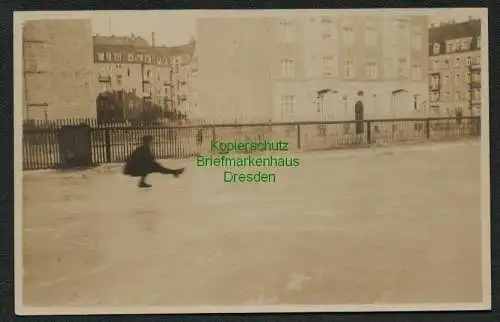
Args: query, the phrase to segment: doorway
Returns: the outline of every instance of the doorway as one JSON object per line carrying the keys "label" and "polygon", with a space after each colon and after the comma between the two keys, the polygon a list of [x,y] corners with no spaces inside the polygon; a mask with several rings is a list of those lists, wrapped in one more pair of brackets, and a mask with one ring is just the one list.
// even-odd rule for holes
{"label": "doorway", "polygon": [[362,102],[361,101],[357,101],[355,104],[355,112],[356,130],[356,134],[359,134],[364,133],[364,121],[363,123],[364,117],[364,106]]}

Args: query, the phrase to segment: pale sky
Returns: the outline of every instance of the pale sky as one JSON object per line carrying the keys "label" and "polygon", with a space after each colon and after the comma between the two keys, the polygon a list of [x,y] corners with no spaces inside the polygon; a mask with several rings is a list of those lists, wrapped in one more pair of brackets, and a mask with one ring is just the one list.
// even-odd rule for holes
{"label": "pale sky", "polygon": [[[133,33],[144,38],[151,44],[151,32],[155,32],[156,45],[176,46],[187,43],[191,37],[195,37],[197,17],[212,17],[257,16],[291,15],[289,10],[211,10],[158,10],[156,11],[84,11],[62,12],[15,12],[15,21],[35,19],[89,18],[92,23],[93,33],[103,35],[129,36]],[[450,20],[461,21],[467,20],[469,16],[480,19],[485,11],[479,8],[447,8],[445,9],[374,9],[378,12],[386,12],[402,14],[429,14],[430,23],[437,23]],[[293,15],[316,13],[326,10],[293,10]],[[354,12],[351,10],[330,10],[335,14],[345,14]],[[366,15],[366,10],[356,10],[358,13],[363,11]]]}

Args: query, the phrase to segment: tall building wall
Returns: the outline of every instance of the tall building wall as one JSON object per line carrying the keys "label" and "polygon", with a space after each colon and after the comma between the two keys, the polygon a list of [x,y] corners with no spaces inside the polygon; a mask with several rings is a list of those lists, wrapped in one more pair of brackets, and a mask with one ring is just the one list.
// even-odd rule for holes
{"label": "tall building wall", "polygon": [[199,63],[198,85],[202,107],[207,117],[218,117],[227,121],[251,121],[352,120],[355,114],[354,106],[360,99],[364,105],[363,118],[417,117],[428,117],[428,83],[427,18],[418,16],[359,15],[319,14],[318,15],[284,18],[239,18],[199,19],[197,28]]}
{"label": "tall building wall", "polygon": [[210,19],[197,20],[197,46],[198,64],[197,81],[201,115],[207,122],[233,122],[268,121],[272,117],[271,101],[272,81],[271,77],[272,67],[271,63],[277,55],[275,48],[275,35],[272,24],[273,19],[265,18],[240,18]]}
{"label": "tall building wall", "polygon": [[24,115],[25,119],[33,119],[46,120],[73,117],[95,117],[95,101],[92,94],[96,91],[96,85],[92,78],[93,72],[92,50],[93,46],[90,20],[78,19],[70,20],[34,20],[25,22],[23,31],[24,83],[24,94],[25,98]]}
{"label": "tall building wall", "polygon": [[448,23],[437,26],[432,26],[429,31],[429,45],[430,67],[429,74],[431,115],[446,117],[455,116],[458,111],[467,116],[475,116],[480,115],[481,105],[481,20],[471,20],[458,23]]}

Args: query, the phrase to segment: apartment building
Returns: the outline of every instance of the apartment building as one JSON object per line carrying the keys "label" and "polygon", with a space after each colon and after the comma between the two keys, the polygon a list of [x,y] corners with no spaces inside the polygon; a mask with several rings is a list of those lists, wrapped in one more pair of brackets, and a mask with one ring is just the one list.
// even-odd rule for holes
{"label": "apartment building", "polygon": [[99,84],[99,89],[97,101],[98,109],[105,111],[116,110],[115,117],[121,119],[153,109],[161,115],[166,115],[167,111],[178,109],[185,99],[180,91],[184,78],[182,67],[188,61],[195,43],[177,47],[155,46],[153,32],[151,45],[144,38],[133,35],[125,37],[94,35],[94,56],[96,79]]}
{"label": "apartment building", "polygon": [[480,115],[481,105],[481,20],[468,19],[468,21],[457,23],[453,21],[432,26],[429,30],[429,46],[430,66],[429,75],[431,116],[451,117],[459,115],[470,116]]}
{"label": "apartment building", "polygon": [[72,117],[96,117],[95,103],[96,84],[93,80],[93,66],[92,55],[93,49],[91,24],[89,20],[81,19],[65,19],[50,20],[30,20],[25,22],[23,26],[23,96],[24,100],[23,109],[23,118],[33,120],[49,120]]}
{"label": "apartment building", "polygon": [[374,118],[427,116],[428,85],[427,80],[428,59],[427,44],[427,18],[423,16],[397,16],[372,14],[368,16],[354,15],[347,16],[336,13],[328,15],[303,16],[286,19],[274,17],[199,19],[197,23],[198,90],[204,116],[212,121],[236,122],[255,121],[343,120]]}

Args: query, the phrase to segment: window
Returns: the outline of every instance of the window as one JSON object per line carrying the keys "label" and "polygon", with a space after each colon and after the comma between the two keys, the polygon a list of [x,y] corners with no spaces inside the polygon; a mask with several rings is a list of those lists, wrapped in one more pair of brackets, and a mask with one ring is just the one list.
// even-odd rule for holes
{"label": "window", "polygon": [[398,61],[398,77],[403,78],[409,77],[408,76],[408,64],[406,60],[407,59],[401,58]]}
{"label": "window", "polygon": [[471,79],[471,72],[468,72],[468,71],[464,73],[464,82],[466,83],[470,83]]}
{"label": "window", "polygon": [[455,57],[454,63],[454,67],[457,68],[459,68],[461,63],[461,58],[457,56],[458,57]]}
{"label": "window", "polygon": [[377,77],[377,66],[376,62],[372,61],[368,61],[365,66],[366,70],[366,77],[369,79],[376,79]]}
{"label": "window", "polygon": [[474,64],[476,65],[480,65],[481,63],[481,55],[480,57],[479,55],[475,57],[474,60]]}
{"label": "window", "polygon": [[456,85],[460,85],[461,83],[461,74],[458,72],[456,72],[455,75],[455,83]]}
{"label": "window", "polygon": [[122,75],[117,75],[116,78],[117,85],[120,85],[121,87],[122,83]]}
{"label": "window", "polygon": [[104,77],[108,76],[108,73],[105,67],[102,67],[100,73],[99,71],[99,76]]}
{"label": "window", "polygon": [[466,66],[470,66],[472,62],[472,60],[470,56],[467,56],[465,60],[465,64]]}
{"label": "window", "polygon": [[342,37],[345,44],[350,45],[350,46],[354,44],[354,33],[353,24],[351,20],[345,20],[342,27]]}
{"label": "window", "polygon": [[113,57],[114,61],[121,61],[121,54],[119,53],[113,53]]}
{"label": "window", "polygon": [[472,73],[472,81],[478,83],[481,81],[481,75],[479,71],[475,71],[473,72]]}
{"label": "window", "polygon": [[328,77],[332,77],[336,76],[337,73],[336,62],[333,56],[331,55],[327,55],[323,57],[323,76]]}
{"label": "window", "polygon": [[127,76],[130,77],[131,71],[130,73],[130,68],[127,68]]}
{"label": "window", "polygon": [[294,63],[293,59],[282,59],[281,62],[281,77],[286,78],[293,78],[295,73],[294,67]]}
{"label": "window", "polygon": [[132,54],[128,54],[128,61],[132,62],[133,60],[134,62],[134,54],[130,53]]}
{"label": "window", "polygon": [[419,96],[421,95],[413,95],[413,102],[414,110],[419,110]]}
{"label": "window", "polygon": [[282,21],[280,22],[280,26],[281,40],[284,42],[291,42],[293,39],[293,26],[291,22],[292,21]]}
{"label": "window", "polygon": [[100,61],[104,61],[104,54],[103,52],[99,52],[98,54],[97,52],[97,60]]}
{"label": "window", "polygon": [[389,58],[390,59],[386,59],[385,64],[385,77],[388,78],[392,78],[395,76],[394,69],[394,63],[393,59]]}
{"label": "window", "polygon": [[438,75],[432,75],[430,78],[431,91],[432,90],[437,90],[439,89],[439,85],[440,79]]}
{"label": "window", "polygon": [[149,78],[150,78],[152,73],[151,70],[147,70],[146,74],[148,79]]}
{"label": "window", "polygon": [[457,40],[453,39],[454,40],[448,40],[444,43],[446,43],[446,53],[451,53],[456,51],[457,49]]}
{"label": "window", "polygon": [[445,69],[449,68],[449,59],[448,61],[447,59],[443,61],[443,66],[441,67]]}
{"label": "window", "polygon": [[412,79],[415,80],[421,80],[422,76],[422,72],[421,67],[418,63],[414,63],[412,66]]}
{"label": "window", "polygon": [[472,41],[472,37],[468,37],[466,38],[462,38],[458,40],[457,46],[457,50],[467,51],[470,50],[471,45]]}
{"label": "window", "polygon": [[295,97],[292,95],[285,95],[281,97],[281,109],[283,118],[289,118],[293,115],[294,111]]}
{"label": "window", "polygon": [[365,42],[366,46],[374,47],[377,43],[377,31],[375,25],[373,21],[368,21],[367,23],[365,35]]}
{"label": "window", "polygon": [[431,93],[431,101],[434,102],[435,102],[439,101],[440,97],[440,95],[439,91],[434,91],[432,92]]}
{"label": "window", "polygon": [[434,43],[433,46],[433,53],[434,55],[438,55],[440,52],[440,44],[438,43]]}
{"label": "window", "polygon": [[327,17],[322,17],[322,20],[321,18],[323,32],[322,33],[322,38],[326,40],[328,39],[328,40],[333,38],[335,31],[333,27],[332,20],[331,18]]}
{"label": "window", "polygon": [[151,64],[152,60],[152,59],[151,55],[145,55],[144,57],[144,61],[149,64]]}
{"label": "window", "polygon": [[474,90],[473,88],[472,95],[472,100],[480,100],[481,98],[481,94],[479,89],[475,88]]}
{"label": "window", "polygon": [[443,85],[444,85],[448,84],[449,80],[449,76],[447,75],[443,77]]}
{"label": "window", "polygon": [[476,45],[479,50],[481,47],[481,36],[478,36],[476,40]]}
{"label": "window", "polygon": [[144,55],[142,54],[138,54],[137,56],[137,60],[141,62],[145,61],[144,60]]}
{"label": "window", "polygon": [[108,52],[106,52],[105,55],[106,61],[111,61],[112,59],[112,53]]}
{"label": "window", "polygon": [[456,90],[455,93],[455,100],[461,100],[462,98],[461,92],[460,90]]}
{"label": "window", "polygon": [[344,64],[344,78],[349,79],[354,78],[355,73],[354,70],[354,62],[351,60],[347,60]]}
{"label": "window", "polygon": [[412,29],[412,48],[415,50],[421,50],[422,48],[422,28],[419,26],[414,26]]}

